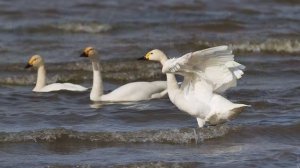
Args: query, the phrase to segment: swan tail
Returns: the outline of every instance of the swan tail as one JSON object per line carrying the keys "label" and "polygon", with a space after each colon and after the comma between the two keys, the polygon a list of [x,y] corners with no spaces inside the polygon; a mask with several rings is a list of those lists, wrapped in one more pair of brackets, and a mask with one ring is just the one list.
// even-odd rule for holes
{"label": "swan tail", "polygon": [[235,104],[231,103],[227,105],[229,105],[229,109],[228,107],[227,110],[224,109],[214,113],[207,118],[206,119],[211,125],[215,125],[224,123],[235,118],[242,112],[243,112],[245,107],[249,107],[249,105],[241,104]]}
{"label": "swan tail", "polygon": [[243,111],[245,107],[249,107],[249,105],[241,104],[234,104],[235,107],[230,110],[229,111],[226,118],[228,119],[226,120],[231,120],[235,118],[242,112],[243,112]]}

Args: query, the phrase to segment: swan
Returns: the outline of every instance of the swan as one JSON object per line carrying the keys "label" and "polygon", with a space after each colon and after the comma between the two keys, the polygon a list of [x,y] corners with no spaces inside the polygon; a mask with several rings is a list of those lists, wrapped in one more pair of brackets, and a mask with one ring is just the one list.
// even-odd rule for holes
{"label": "swan", "polygon": [[35,92],[47,92],[63,90],[74,91],[85,91],[89,88],[86,88],[82,86],[70,83],[55,83],[47,85],[46,84],[46,72],[45,68],[44,59],[39,55],[33,55],[29,60],[25,68],[26,69],[33,67],[37,68],[37,81],[35,86],[33,90]]}
{"label": "swan", "polygon": [[[219,46],[186,54],[178,58],[169,59],[161,50],[155,49],[149,52],[141,59],[148,60],[157,61],[162,64],[162,73],[165,73],[167,77],[167,89],[170,101],[180,110],[185,112],[195,117],[196,117],[199,127],[203,127],[207,123],[213,125],[220,124],[232,119],[238,115],[247,105],[243,104],[236,104],[232,102],[220,95],[228,89],[235,86],[238,79],[242,78],[244,66],[234,61],[234,57],[231,49],[227,46]],[[178,74],[184,76],[184,80],[179,88],[174,74]]]}
{"label": "swan", "polygon": [[103,85],[100,66],[96,50],[92,47],[86,47],[83,51],[83,53],[79,56],[89,58],[92,63],[93,73],[93,82],[91,91],[90,96],[90,100],[93,101],[116,102],[134,101],[138,101],[154,99],[165,97],[167,94],[167,85],[166,81],[143,82],[134,82],[123,85],[118,88],[107,94],[103,94]]}

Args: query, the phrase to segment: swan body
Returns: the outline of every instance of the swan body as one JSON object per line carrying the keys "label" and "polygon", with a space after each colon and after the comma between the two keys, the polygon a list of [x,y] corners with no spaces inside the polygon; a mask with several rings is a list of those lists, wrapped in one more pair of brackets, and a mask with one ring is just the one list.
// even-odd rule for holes
{"label": "swan body", "polygon": [[91,60],[93,69],[93,82],[92,89],[90,95],[90,100],[95,101],[115,102],[134,101],[139,101],[160,98],[165,97],[167,94],[167,82],[165,81],[143,82],[134,82],[123,85],[118,88],[107,94],[103,94],[103,86],[100,67],[98,58],[97,58],[95,49],[91,47],[86,47],[81,55],[83,57],[87,57]]}
{"label": "swan body", "polygon": [[[161,51],[156,49],[147,53],[144,58],[147,60],[159,61],[163,66],[162,71],[167,77],[167,88],[169,97],[172,103],[176,105],[180,110],[186,112],[192,116],[196,117],[199,127],[203,127],[207,123],[214,125],[223,123],[237,116],[247,104],[235,104],[225,98],[219,94],[236,85],[236,81],[240,78],[243,73],[244,66],[234,61],[234,58],[230,49],[226,46],[219,46],[202,50],[192,53],[190,53],[178,58],[168,59],[166,55]],[[184,80],[179,88],[175,77],[175,73],[184,76]]]}
{"label": "swan body", "polygon": [[45,85],[47,86],[40,88],[42,89],[35,89],[32,91],[39,92],[45,92],[58,91],[62,90],[73,91],[85,91],[89,88],[86,88],[82,86],[76,84],[68,83],[52,83],[54,84]]}
{"label": "swan body", "polygon": [[33,55],[29,60],[25,68],[35,67],[38,69],[37,76],[37,80],[36,85],[33,90],[35,92],[47,92],[63,90],[74,91],[85,91],[89,88],[86,88],[82,86],[70,83],[55,83],[47,85],[46,84],[46,72],[43,58],[42,57],[38,55]]}
{"label": "swan body", "polygon": [[166,95],[167,93],[167,85],[166,81],[156,81],[152,82],[135,82],[126,84],[118,88],[107,94],[101,96],[100,100],[99,97],[95,97],[94,100],[95,101],[138,101],[151,99],[160,98]]}

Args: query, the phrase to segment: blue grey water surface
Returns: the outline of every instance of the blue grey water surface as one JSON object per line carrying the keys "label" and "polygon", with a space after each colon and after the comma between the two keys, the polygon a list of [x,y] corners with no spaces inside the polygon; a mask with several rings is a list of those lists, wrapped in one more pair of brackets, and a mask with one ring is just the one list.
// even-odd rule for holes
{"label": "blue grey water surface", "polygon": [[[49,1],[33,0],[0,0],[0,156],[0,167],[178,167],[291,167],[296,168],[300,166],[300,2],[296,0],[232,0],[228,1],[190,0],[154,0],[148,1],[122,0],[75,0],[69,1],[53,0]],[[165,76],[161,74],[160,65],[155,63],[135,61],[152,48],[159,48],[171,57],[177,57],[189,52],[219,45],[230,45],[234,50],[236,60],[247,67],[245,74],[236,87],[228,91],[226,95],[231,101],[252,105],[239,116],[226,124],[199,129],[194,118],[178,110],[167,98],[156,100],[115,104],[94,103],[89,100],[89,91],[81,93],[63,91],[47,93],[35,93],[31,91],[34,86],[36,75],[36,70],[23,70],[30,55],[39,54],[45,58],[48,78],[48,82],[71,82],[91,87],[92,75],[90,61],[79,57],[82,48],[92,46],[96,48],[102,61],[103,73],[106,93],[123,84],[134,81],[142,81],[165,80]]]}

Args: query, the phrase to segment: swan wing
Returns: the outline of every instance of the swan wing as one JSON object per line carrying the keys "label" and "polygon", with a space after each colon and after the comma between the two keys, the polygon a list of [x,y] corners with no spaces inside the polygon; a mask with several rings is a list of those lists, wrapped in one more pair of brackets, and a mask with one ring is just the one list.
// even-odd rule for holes
{"label": "swan wing", "polygon": [[[234,61],[234,56],[232,53],[232,49],[227,46],[218,46],[185,54],[182,57],[170,59],[165,62],[163,66],[162,73],[173,73],[185,76],[189,74],[188,80],[199,80],[203,79],[212,85],[214,91],[220,93],[224,92],[229,88],[236,86],[237,79],[241,78],[243,74],[243,70],[246,67]],[[193,78],[189,77],[193,75]]]}
{"label": "swan wing", "polygon": [[46,86],[42,88],[40,92],[46,92],[57,91],[61,90],[76,91],[85,91],[89,88],[84,87],[80,85],[69,83],[55,83],[47,85]]}

